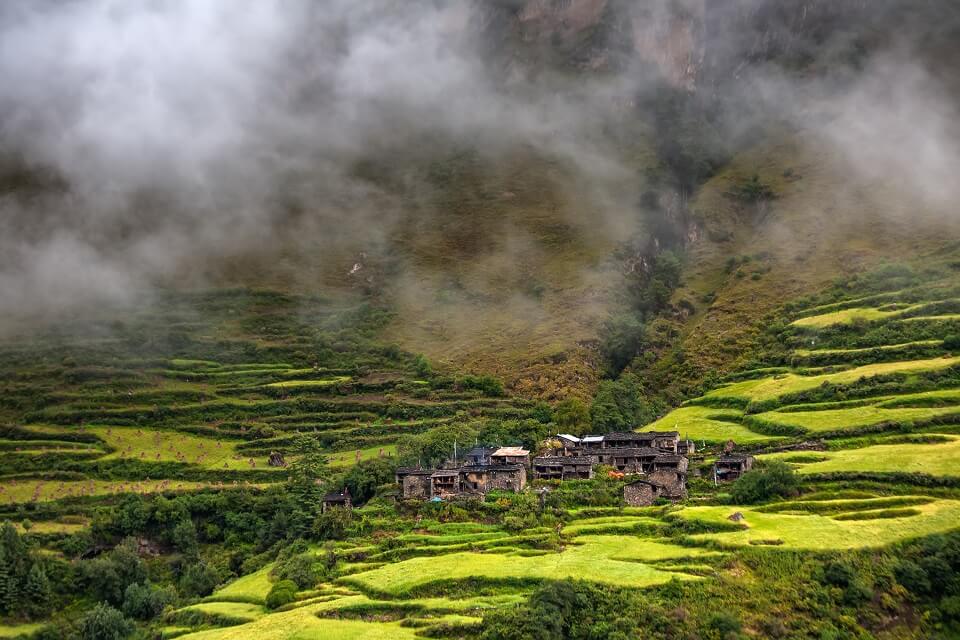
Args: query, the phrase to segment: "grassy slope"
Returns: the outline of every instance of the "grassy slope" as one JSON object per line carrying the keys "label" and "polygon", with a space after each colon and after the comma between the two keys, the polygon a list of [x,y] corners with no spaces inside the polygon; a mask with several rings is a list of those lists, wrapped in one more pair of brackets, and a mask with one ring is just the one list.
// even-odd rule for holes
{"label": "grassy slope", "polygon": [[[761,143],[739,154],[698,192],[690,204],[701,227],[689,250],[683,285],[674,296],[674,302],[689,301],[696,309],[690,317],[680,316],[679,327],[684,377],[694,384],[710,371],[732,371],[753,355],[766,316],[788,300],[819,290],[837,277],[890,260],[924,261],[945,247],[960,233],[956,218],[921,209],[907,194],[899,193],[890,184],[853,178],[842,162],[813,132],[773,132]],[[763,208],[743,204],[727,195],[733,185],[756,174],[774,189],[778,197]],[[665,385],[673,384],[679,361],[674,352],[664,351],[656,364],[647,369]],[[752,260],[728,268],[728,259],[747,256]]]}
{"label": "grassy slope", "polygon": [[[817,452],[814,457],[823,459],[796,464],[800,473],[861,472],[879,472],[922,473],[937,476],[960,477],[960,437],[948,436],[951,441],[942,443],[878,445],[852,449],[844,449],[836,451]],[[790,453],[779,453],[764,456],[763,459],[790,459],[798,454]]]}

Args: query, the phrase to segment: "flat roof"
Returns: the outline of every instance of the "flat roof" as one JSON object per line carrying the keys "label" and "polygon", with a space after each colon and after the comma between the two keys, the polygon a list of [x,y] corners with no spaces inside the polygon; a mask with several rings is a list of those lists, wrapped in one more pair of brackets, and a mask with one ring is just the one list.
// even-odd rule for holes
{"label": "flat roof", "polygon": [[527,456],[530,452],[522,447],[501,447],[492,454],[492,457],[514,457]]}

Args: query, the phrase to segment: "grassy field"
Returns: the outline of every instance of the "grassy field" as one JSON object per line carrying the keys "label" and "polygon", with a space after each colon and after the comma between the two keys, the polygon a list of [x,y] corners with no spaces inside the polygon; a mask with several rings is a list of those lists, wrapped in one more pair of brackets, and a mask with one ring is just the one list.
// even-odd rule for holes
{"label": "grassy field", "polygon": [[725,506],[691,507],[679,512],[679,517],[713,523],[727,523],[729,516],[736,512],[743,513],[745,528],[740,531],[692,535],[692,539],[698,542],[710,542],[725,546],[737,546],[767,544],[780,548],[807,550],[838,550],[877,547],[912,538],[944,532],[957,528],[960,517],[960,502],[952,500],[940,500],[915,507],[921,514],[912,517],[882,518],[867,520],[837,520],[832,517],[814,514],[763,513],[750,508]]}
{"label": "grassy field", "polygon": [[269,575],[270,567],[249,574],[235,580],[225,587],[217,591],[210,599],[217,601],[230,602],[262,604],[270,590],[272,583]]}
{"label": "grassy field", "polygon": [[[797,464],[798,471],[802,473],[861,472],[922,473],[939,476],[960,477],[960,437],[952,436],[945,436],[951,439],[947,443],[878,445],[835,451],[815,452],[815,457],[825,458],[819,461]],[[791,459],[799,454],[793,452],[770,454],[761,459]]]}
{"label": "grassy field", "polygon": [[837,385],[854,382],[861,379],[885,374],[930,371],[946,368],[960,363],[960,357],[955,356],[920,360],[896,362],[886,362],[862,366],[834,373],[807,376],[790,373],[729,384],[707,393],[705,397],[720,398],[728,397],[739,398],[751,401],[760,401],[774,399],[783,395],[813,389],[827,382]]}
{"label": "grassy field", "polygon": [[662,571],[641,562],[645,560],[682,559],[700,555],[704,552],[643,539],[597,536],[584,536],[577,540],[578,544],[564,551],[543,556],[527,557],[493,554],[457,553],[428,558],[414,558],[346,578],[347,582],[364,588],[397,596],[408,593],[412,589],[433,583],[481,577],[490,580],[531,579],[559,579],[590,575],[600,582],[641,587],[666,582],[674,578],[693,579],[689,575]]}
{"label": "grassy field", "polygon": [[349,466],[356,463],[357,459],[357,450],[360,453],[359,460],[368,460],[383,456],[396,456],[396,444],[383,444],[350,451],[332,453],[328,455],[328,461],[331,466],[336,468]]}
{"label": "grassy field", "polygon": [[[679,431],[681,438],[689,438],[697,442],[723,442],[730,440],[744,444],[759,443],[773,440],[773,437],[752,431],[747,427],[733,421],[743,415],[739,411],[700,406],[687,406],[676,409],[657,421],[644,427],[639,431]],[[716,417],[730,418],[730,421],[716,419]]]}
{"label": "grassy field", "polygon": [[786,412],[774,411],[756,414],[757,419],[799,428],[811,432],[827,432],[847,430],[889,423],[901,425],[960,413],[957,407],[931,408],[887,408],[874,405],[841,409],[825,409],[814,411],[804,411]]}
{"label": "grassy field", "polygon": [[794,321],[793,326],[808,328],[822,328],[839,324],[848,324],[859,321],[869,322],[894,317],[901,315],[907,311],[923,305],[916,305],[901,309],[891,310],[885,310],[869,307],[853,308],[817,315],[804,317]]}
{"label": "grassy field", "polygon": [[24,638],[28,637],[46,625],[39,623],[24,623],[26,624],[10,625],[0,624],[0,638]]}
{"label": "grassy field", "polygon": [[5,480],[0,482],[0,504],[16,504],[37,501],[47,501],[75,497],[109,495],[124,493],[137,493],[144,494],[198,490],[206,488],[217,487],[216,483],[182,481],[177,480],[127,481],[110,481],[100,480],[78,481]]}
{"label": "grassy field", "polygon": [[816,354],[839,354],[854,355],[868,353],[876,350],[885,351],[898,350],[916,346],[933,346],[941,344],[942,340],[920,340],[917,341],[872,347],[856,348],[831,348],[810,350],[808,349],[796,349],[793,353],[799,356],[808,356]]}
{"label": "grassy field", "polygon": [[266,465],[264,459],[256,460],[238,453],[235,448],[238,441],[203,437],[183,432],[145,428],[133,428],[100,426],[84,428],[87,431],[92,432],[115,450],[104,459],[134,459],[159,462],[183,462],[212,470],[244,470],[254,468],[276,469]]}
{"label": "grassy field", "polygon": [[338,376],[330,378],[317,380],[289,380],[266,384],[267,387],[276,388],[307,388],[314,387],[319,388],[328,387],[348,382],[352,379],[348,376]]}

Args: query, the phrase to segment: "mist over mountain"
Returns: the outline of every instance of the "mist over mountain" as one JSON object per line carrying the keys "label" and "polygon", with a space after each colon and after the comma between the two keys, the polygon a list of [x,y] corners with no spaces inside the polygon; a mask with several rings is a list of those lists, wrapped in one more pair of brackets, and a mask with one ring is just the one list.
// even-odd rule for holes
{"label": "mist over mountain", "polygon": [[[813,207],[829,208],[828,199],[859,198],[868,214],[830,215],[804,239],[782,230],[778,249],[791,257],[811,241],[844,254],[832,224],[907,224],[935,234],[955,222],[960,144],[956,77],[942,61],[954,50],[960,17],[951,2],[696,1],[534,0],[527,1],[179,3],[81,0],[5,3],[0,10],[0,141],[3,191],[0,220],[0,295],[5,326],[105,302],[140,300],[155,287],[264,286],[298,291],[347,292],[386,300],[399,314],[391,332],[402,346],[482,370],[493,370],[534,393],[555,394],[598,378],[596,344],[609,313],[623,305],[623,290],[661,251],[692,249],[686,270],[696,272],[698,247],[728,235],[785,225],[775,213],[711,219],[696,206],[716,177],[762,145],[795,144],[830,165],[830,185],[797,182],[792,188],[827,189]],[[559,385],[539,380],[538,365],[568,363]],[[884,252],[882,232],[862,240]],[[666,315],[686,320],[676,297]],[[744,176],[762,173],[763,166],[741,166]]]}

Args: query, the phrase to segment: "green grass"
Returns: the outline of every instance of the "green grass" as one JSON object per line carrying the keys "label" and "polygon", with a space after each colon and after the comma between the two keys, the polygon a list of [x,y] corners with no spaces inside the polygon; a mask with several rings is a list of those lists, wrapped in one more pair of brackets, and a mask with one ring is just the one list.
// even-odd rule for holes
{"label": "green grass", "polygon": [[744,444],[771,441],[773,437],[755,432],[740,424],[713,419],[719,416],[735,419],[743,415],[738,411],[699,406],[687,406],[678,408],[656,421],[643,427],[640,431],[679,431],[681,438],[689,438],[695,441],[722,442],[729,440]]}
{"label": "green grass", "polygon": [[[945,443],[878,445],[846,450],[817,452],[817,455],[826,459],[822,461],[798,464],[797,468],[800,473],[865,472],[923,473],[938,476],[960,476],[960,437],[948,436],[951,440]],[[779,459],[788,458],[796,452],[786,452],[762,456],[763,459]]]}
{"label": "green grass", "polygon": [[262,604],[265,600],[272,586],[269,574],[271,567],[265,567],[253,573],[240,577],[216,592],[207,600],[211,601]]}
{"label": "green grass", "polygon": [[727,506],[689,507],[677,513],[683,518],[718,524],[731,524],[727,517],[738,511],[746,517],[741,523],[747,527],[739,531],[691,535],[692,541],[717,543],[723,546],[742,546],[776,540],[783,544],[777,548],[809,550],[838,550],[879,547],[903,540],[950,531],[960,526],[960,502],[953,500],[938,500],[916,508],[922,515],[870,520],[836,520],[828,516],[813,514],[764,513],[747,507]]}
{"label": "green grass", "polygon": [[24,529],[22,522],[15,522],[15,525],[21,533],[38,534],[71,534],[82,530],[88,527],[90,523],[82,522],[35,521],[31,521],[30,530]]}
{"label": "green grass", "polygon": [[26,624],[12,625],[0,624],[0,638],[10,638],[25,637],[36,632],[46,625],[42,623],[24,623]]}
{"label": "green grass", "polygon": [[853,368],[835,373],[807,376],[790,373],[725,385],[706,394],[706,398],[739,398],[751,401],[761,401],[774,399],[786,394],[813,389],[825,383],[838,385],[854,382],[861,379],[885,374],[930,371],[946,368],[960,363],[960,357],[954,356],[910,361],[878,363]]}
{"label": "green grass", "polygon": [[251,457],[236,452],[236,440],[219,440],[176,431],[128,427],[94,427],[83,429],[95,434],[115,450],[104,459],[133,459],[154,462],[183,462],[211,470],[278,469],[268,466],[266,458],[253,459],[255,466],[250,463]]}
{"label": "green grass", "polygon": [[[127,493],[140,493],[145,494],[181,491],[188,491],[214,487],[213,483],[183,481],[176,480],[126,481],[87,480],[85,481],[61,481],[55,480],[45,481],[30,479],[32,480],[8,480],[0,482],[0,504],[14,504],[31,502],[36,494],[39,502],[75,497],[107,495]],[[225,488],[231,487],[225,484]]]}
{"label": "green grass", "polygon": [[227,628],[202,631],[182,636],[190,640],[413,640],[417,638],[414,629],[401,626],[399,622],[369,622],[357,620],[342,620],[331,618],[320,618],[317,614],[327,613],[346,606],[370,603],[369,599],[364,596],[347,596],[324,602],[309,604],[286,611],[266,615],[250,623]]}
{"label": "green grass", "polygon": [[884,311],[876,308],[868,307],[851,308],[823,314],[800,318],[791,323],[793,326],[817,329],[839,324],[850,324],[856,321],[876,321],[900,315],[911,309],[918,308],[924,305],[915,305],[901,309]]}
{"label": "green grass", "polygon": [[793,352],[795,355],[804,357],[821,354],[842,354],[855,355],[872,352],[877,350],[884,351],[893,351],[918,346],[934,346],[942,343],[942,340],[921,340],[918,341],[872,347],[856,348],[833,348],[809,350],[807,349],[797,349]]}
{"label": "green grass", "polygon": [[663,583],[675,578],[692,579],[689,575],[662,571],[642,562],[699,556],[705,554],[703,550],[686,548],[645,539],[617,536],[585,536],[577,539],[579,544],[563,551],[541,556],[528,557],[470,553],[456,553],[433,557],[419,557],[387,565],[378,569],[353,575],[343,579],[347,583],[356,584],[365,589],[399,596],[419,587],[449,580],[464,580],[476,577],[493,580],[589,578],[603,583],[640,587]]}
{"label": "green grass", "polygon": [[347,382],[351,380],[351,376],[337,376],[329,379],[313,380],[293,380],[270,383],[264,386],[274,388],[295,388],[318,387],[328,387]]}
{"label": "green grass", "polygon": [[185,607],[178,611],[198,611],[207,614],[251,621],[255,620],[263,616],[265,612],[262,606],[256,604],[243,602],[203,602]]}
{"label": "green grass", "polygon": [[[396,444],[382,444],[360,449],[360,461],[367,460],[379,457],[381,450],[384,456],[396,456]],[[332,453],[327,456],[329,466],[336,468],[350,466],[356,464],[357,458],[357,450]]]}
{"label": "green grass", "polygon": [[914,421],[927,420],[958,412],[957,407],[929,408],[885,408],[871,405],[851,408],[788,412],[774,411],[756,414],[756,418],[765,421],[798,428],[811,432],[827,432],[848,430],[886,423],[906,424]]}

